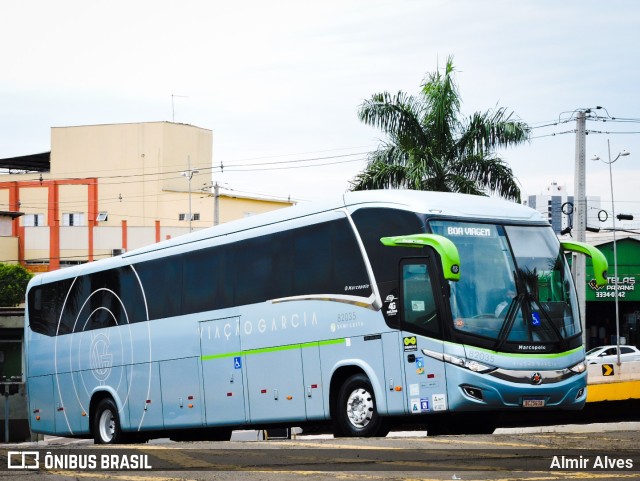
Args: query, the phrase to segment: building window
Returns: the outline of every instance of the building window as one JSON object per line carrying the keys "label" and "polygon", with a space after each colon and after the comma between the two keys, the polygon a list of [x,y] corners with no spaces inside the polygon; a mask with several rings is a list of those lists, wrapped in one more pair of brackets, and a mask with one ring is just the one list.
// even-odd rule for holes
{"label": "building window", "polygon": [[101,221],[107,221],[108,219],[108,212],[106,211],[100,211],[96,219],[96,221],[100,222]]}
{"label": "building window", "polygon": [[180,213],[179,216],[179,221],[185,221],[185,220],[187,216],[185,213]]}
{"label": "building window", "polygon": [[62,226],[84,226],[84,213],[74,212],[76,213],[63,213],[63,221]]}
{"label": "building window", "polygon": [[19,380],[23,372],[22,359],[22,343],[18,340],[3,340],[0,341],[0,357],[3,370],[3,375],[6,379]]}
{"label": "building window", "polygon": [[195,221],[199,221],[200,219],[200,213],[194,213],[192,216],[192,220]]}
{"label": "building window", "polygon": [[23,217],[23,226],[27,227],[44,226],[44,214],[25,214]]}

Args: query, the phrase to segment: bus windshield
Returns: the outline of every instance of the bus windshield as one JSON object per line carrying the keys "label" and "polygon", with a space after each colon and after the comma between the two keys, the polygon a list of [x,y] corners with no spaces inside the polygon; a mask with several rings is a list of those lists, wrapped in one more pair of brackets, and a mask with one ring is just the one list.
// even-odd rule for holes
{"label": "bus windshield", "polygon": [[580,324],[577,315],[577,302],[569,271],[558,241],[551,228],[539,226],[508,226],[463,222],[433,221],[429,223],[433,232],[450,238],[458,249],[462,268],[460,281],[451,283],[451,293],[450,300],[454,331],[490,339],[495,341],[493,348],[497,349],[508,343],[563,343],[568,339],[580,334]]}

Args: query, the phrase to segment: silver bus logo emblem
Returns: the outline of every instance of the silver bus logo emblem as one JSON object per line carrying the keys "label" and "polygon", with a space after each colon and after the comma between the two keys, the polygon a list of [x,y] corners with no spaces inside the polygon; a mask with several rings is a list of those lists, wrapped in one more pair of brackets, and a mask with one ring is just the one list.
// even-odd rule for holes
{"label": "silver bus logo emblem", "polygon": [[93,375],[100,381],[104,381],[109,377],[113,363],[113,355],[109,352],[110,346],[109,338],[104,334],[101,333],[92,338],[90,362]]}

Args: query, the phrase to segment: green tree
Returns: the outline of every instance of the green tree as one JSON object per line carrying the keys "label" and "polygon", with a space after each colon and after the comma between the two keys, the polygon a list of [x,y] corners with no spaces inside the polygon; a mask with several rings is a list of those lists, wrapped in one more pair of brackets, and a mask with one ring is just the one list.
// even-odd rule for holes
{"label": "green tree", "polygon": [[454,75],[453,57],[449,57],[443,74],[439,71],[428,74],[422,86],[419,96],[411,96],[401,91],[394,95],[385,92],[376,94],[362,104],[358,112],[360,120],[383,131],[389,138],[370,154],[368,165],[351,183],[352,190],[362,190],[388,188],[404,188],[483,195],[490,191],[508,199],[520,200],[520,189],[511,169],[496,153],[496,149],[519,144],[528,140],[529,127],[503,108],[474,113],[470,117],[461,119],[460,107],[461,101]]}
{"label": "green tree", "polygon": [[33,274],[20,265],[0,264],[0,307],[12,307],[24,302],[27,285]]}

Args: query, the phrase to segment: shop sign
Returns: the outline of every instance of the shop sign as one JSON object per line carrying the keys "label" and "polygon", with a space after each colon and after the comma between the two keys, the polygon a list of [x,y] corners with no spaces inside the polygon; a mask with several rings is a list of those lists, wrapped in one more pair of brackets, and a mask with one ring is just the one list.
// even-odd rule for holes
{"label": "shop sign", "polygon": [[640,301],[640,288],[636,289],[636,276],[628,276],[608,277],[608,284],[604,286],[597,286],[594,279],[588,282],[586,301],[613,301],[617,295],[619,301]]}

